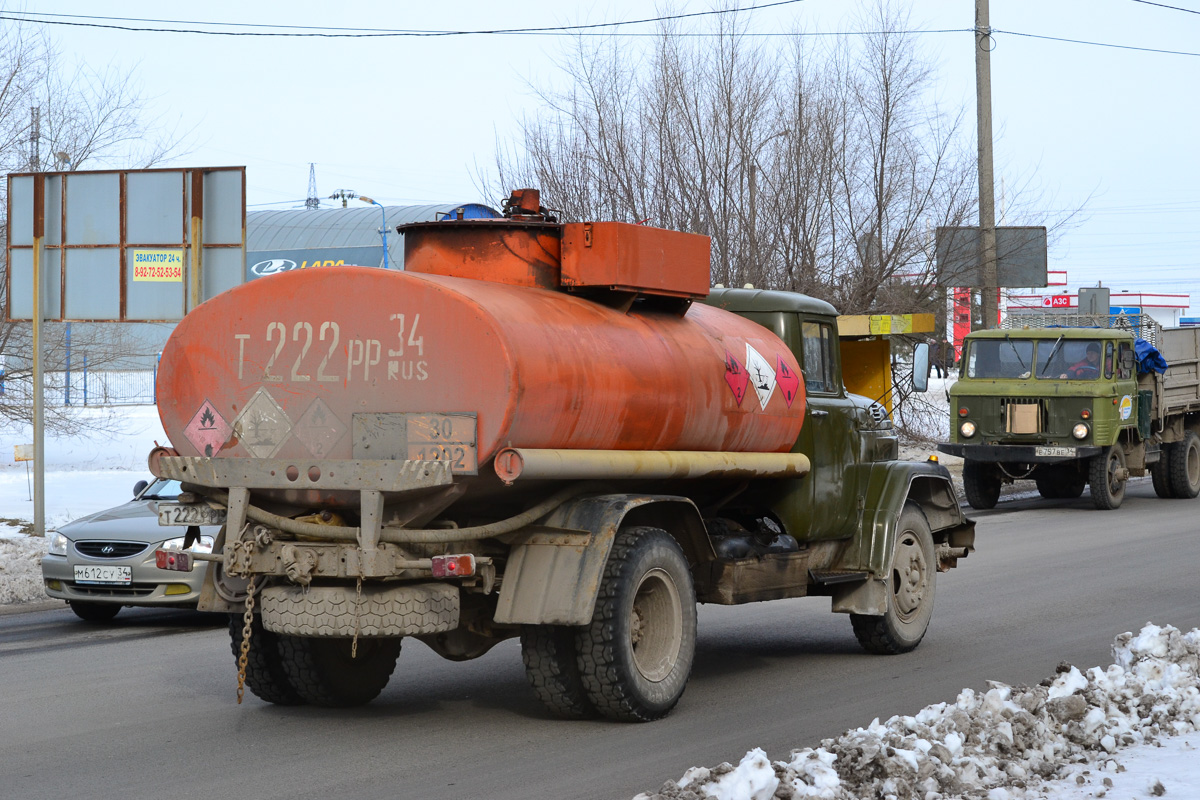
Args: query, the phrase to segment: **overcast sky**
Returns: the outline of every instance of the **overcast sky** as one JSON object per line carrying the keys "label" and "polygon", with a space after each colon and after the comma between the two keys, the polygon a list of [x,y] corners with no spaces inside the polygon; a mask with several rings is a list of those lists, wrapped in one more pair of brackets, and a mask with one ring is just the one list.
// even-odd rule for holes
{"label": "overcast sky", "polygon": [[[224,36],[117,30],[56,24],[43,27],[66,51],[97,67],[115,64],[128,68],[153,101],[149,117],[190,132],[191,152],[174,166],[246,165],[250,209],[298,207],[306,196],[310,162],[314,162],[319,196],[348,188],[389,204],[483,201],[473,179],[477,167],[493,164],[496,139],[513,135],[520,117],[537,109],[527,81],[543,85],[558,79],[555,61],[569,44],[562,36],[495,35],[371,38]],[[1017,185],[1039,194],[1048,210],[1084,207],[1085,222],[1062,237],[1050,251],[1050,269],[1066,269],[1071,288],[1101,281],[1117,290],[1191,293],[1200,309],[1200,162],[1195,153],[1199,116],[1195,94],[1200,74],[1200,0],[993,0],[990,22],[997,31],[992,59],[998,210]],[[285,25],[381,29],[478,30],[634,20],[657,15],[652,4],[627,0],[427,3],[344,0],[340,3],[262,0],[185,4],[121,0],[38,0],[23,7],[45,20],[90,25],[302,33]],[[921,45],[937,66],[940,100],[963,105],[974,120],[973,33],[918,33]],[[750,30],[761,33],[844,31],[858,0],[804,0],[752,12]],[[912,30],[970,29],[975,21],[971,0],[911,0]],[[1050,40],[1034,36],[1192,53],[1179,55]],[[678,0],[670,13],[711,10],[708,0]],[[270,28],[200,26],[197,22],[256,24]],[[627,32],[654,30],[644,25],[622,27]],[[121,22],[117,17],[173,22]]]}

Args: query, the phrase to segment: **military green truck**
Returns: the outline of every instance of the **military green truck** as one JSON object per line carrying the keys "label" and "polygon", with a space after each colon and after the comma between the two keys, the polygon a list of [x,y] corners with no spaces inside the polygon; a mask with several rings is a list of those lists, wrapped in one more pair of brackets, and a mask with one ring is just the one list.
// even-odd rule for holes
{"label": "military green truck", "polygon": [[[963,458],[963,484],[968,503],[977,510],[995,507],[1004,484],[1031,479],[1045,499],[1078,499],[1087,486],[1096,509],[1117,509],[1123,502],[1129,477],[1150,474],[1159,498],[1192,498],[1200,494],[1200,328],[1163,329],[1147,315],[1119,316],[1046,315],[1040,318],[1012,317],[1007,328],[971,333],[964,342],[959,379],[950,389],[950,440],[937,449]],[[1167,366],[1164,373],[1150,367],[1137,350],[1154,355],[1144,344],[1157,348]],[[1023,321],[1038,325],[1019,328]]]}

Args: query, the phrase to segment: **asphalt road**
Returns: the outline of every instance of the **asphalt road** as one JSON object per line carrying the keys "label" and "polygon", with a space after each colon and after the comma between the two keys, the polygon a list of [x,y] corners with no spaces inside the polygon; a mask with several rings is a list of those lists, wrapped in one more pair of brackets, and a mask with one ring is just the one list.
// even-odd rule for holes
{"label": "asphalt road", "polygon": [[860,652],[845,616],[828,613],[828,599],[780,601],[733,608],[701,607],[697,664],[681,705],[664,721],[644,725],[558,721],[545,714],[526,686],[517,644],[509,641],[471,663],[445,662],[417,642],[406,643],[391,684],[374,704],[349,711],[268,706],[252,696],[237,706],[235,667],[223,621],[206,615],[125,610],[110,626],[86,625],[61,608],[0,616],[0,796],[17,800],[70,797],[119,798],[477,798],[526,800],[623,799],[678,778],[689,767],[738,760],[748,749],[761,745],[773,759],[873,720],[953,699],[963,687],[985,690],[989,679],[1015,684],[1038,682],[1065,660],[1083,667],[1110,664],[1112,637],[1150,621],[1189,630],[1200,625],[1195,569],[1200,560],[1200,501],[1158,500],[1147,480],[1138,480],[1119,511],[1095,512],[1088,497],[1069,503],[1007,498],[995,511],[978,512],[978,551],[940,577],[933,626],[918,651],[902,657],[877,657]]}

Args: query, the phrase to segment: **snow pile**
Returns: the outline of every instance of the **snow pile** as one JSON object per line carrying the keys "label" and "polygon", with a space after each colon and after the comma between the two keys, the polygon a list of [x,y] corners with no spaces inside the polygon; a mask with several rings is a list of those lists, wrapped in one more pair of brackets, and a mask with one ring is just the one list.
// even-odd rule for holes
{"label": "snow pile", "polygon": [[[1034,687],[1012,687],[996,682],[983,694],[964,688],[954,703],[931,705],[914,716],[896,716],[821,742],[821,747],[794,751],[789,761],[771,762],[760,748],[750,751],[738,765],[723,764],[714,768],[691,768],[678,782],[669,782],[656,794],[639,794],[635,800],[756,800],[775,798],[819,798],[823,800],[854,800],[865,797],[932,800],[1024,800],[1043,796],[1048,783],[1074,775],[1076,784],[1091,782],[1079,764],[1115,774],[1123,770],[1114,756],[1121,748],[1158,742],[1159,738],[1193,733],[1200,729],[1200,628],[1184,634],[1174,627],[1147,624],[1137,636],[1127,632],[1114,639],[1114,665],[1083,671],[1063,663],[1055,676]],[[1103,798],[1113,783],[1107,778],[1088,795]]]}
{"label": "snow pile", "polygon": [[0,533],[0,605],[31,602],[48,599],[43,590],[43,580],[40,567],[40,560],[47,547],[47,539],[21,535],[9,538]]}

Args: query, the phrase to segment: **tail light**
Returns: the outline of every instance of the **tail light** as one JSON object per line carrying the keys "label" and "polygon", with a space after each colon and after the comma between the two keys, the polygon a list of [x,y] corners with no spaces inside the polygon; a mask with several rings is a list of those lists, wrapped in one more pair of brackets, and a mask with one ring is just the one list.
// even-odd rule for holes
{"label": "tail light", "polygon": [[470,576],[475,574],[476,567],[475,556],[471,554],[452,554],[451,555],[432,556],[432,576],[436,578],[445,578]]}

